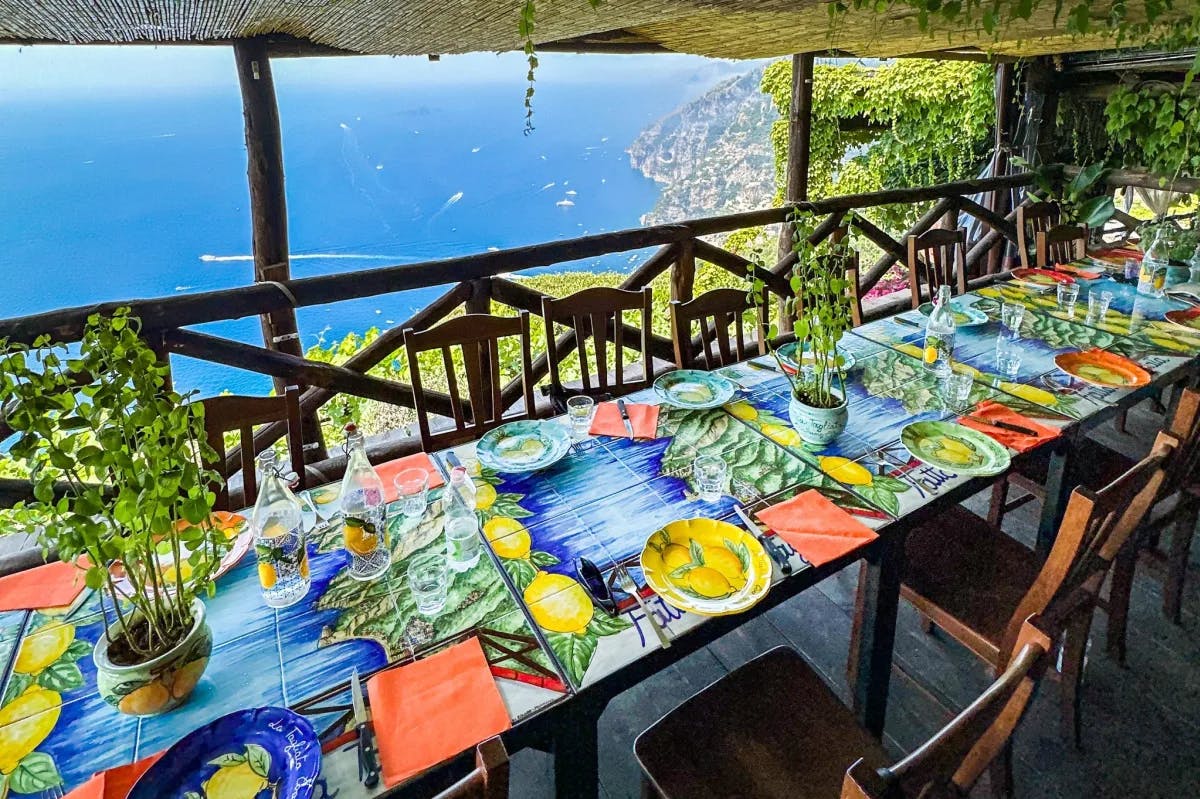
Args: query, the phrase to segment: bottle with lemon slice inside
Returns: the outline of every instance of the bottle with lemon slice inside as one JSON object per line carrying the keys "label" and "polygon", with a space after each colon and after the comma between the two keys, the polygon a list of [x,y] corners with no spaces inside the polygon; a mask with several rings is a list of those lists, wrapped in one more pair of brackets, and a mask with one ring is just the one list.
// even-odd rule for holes
{"label": "bottle with lemon slice inside", "polygon": [[260,584],[266,604],[271,607],[286,607],[296,603],[307,594],[310,586],[309,564],[306,548],[301,504],[281,476],[275,452],[269,449],[257,456],[261,487],[251,518]]}
{"label": "bottle with lemon slice inside", "polygon": [[384,502],[382,481],[372,466],[366,454],[364,437],[354,424],[346,425],[347,468],[342,482],[341,497],[344,545],[350,557],[347,575],[356,580],[373,580],[390,566],[391,558],[386,542],[386,506]]}
{"label": "bottle with lemon slice inside", "polygon": [[923,351],[923,360],[925,367],[940,376],[949,376],[952,372],[952,360],[954,341],[956,333],[956,324],[953,311],[950,305],[950,287],[944,284],[939,286],[934,305],[926,323]]}

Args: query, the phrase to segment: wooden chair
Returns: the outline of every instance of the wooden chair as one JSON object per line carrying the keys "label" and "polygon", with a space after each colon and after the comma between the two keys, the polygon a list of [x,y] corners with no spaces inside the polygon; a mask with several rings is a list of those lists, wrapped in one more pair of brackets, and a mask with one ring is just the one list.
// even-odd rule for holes
{"label": "wooden chair", "polygon": [[509,761],[507,752],[500,737],[494,737],[478,745],[476,749],[475,769],[453,785],[434,796],[434,799],[507,799],[509,795]]}
{"label": "wooden chair", "polygon": [[1052,268],[1055,264],[1066,263],[1085,257],[1089,232],[1087,226],[1058,225],[1048,230],[1036,232],[1035,256],[1037,268]]}
{"label": "wooden chair", "polygon": [[[604,286],[582,290],[564,298],[543,297],[542,314],[545,321],[550,385],[544,388],[558,412],[566,412],[565,401],[569,396],[581,394],[600,400],[625,395],[649,386],[653,379],[653,364],[649,346],[652,329],[652,290],[649,286],[640,291],[628,291]],[[565,387],[560,374],[559,352],[561,348],[556,340],[555,323],[565,323],[572,327],[581,370],[581,387]],[[625,364],[626,343],[623,318],[624,311],[640,311],[640,335],[636,343],[641,355],[641,365],[628,375]],[[616,367],[610,372],[608,360],[608,344],[611,340]],[[594,358],[588,359],[585,345],[588,337],[592,338]],[[589,365],[595,367],[594,381]]]}
{"label": "wooden chair", "polygon": [[[701,367],[710,370],[765,353],[768,314],[766,288],[756,309],[745,291],[731,288],[711,290],[685,303],[674,299],[670,304],[672,328],[677,367],[681,369]],[[751,311],[755,314],[753,337],[747,338],[745,327],[744,314]],[[693,322],[699,322],[700,335],[694,339],[691,334]],[[695,351],[702,346],[702,358]]]}
{"label": "wooden chair", "polygon": [[[1178,447],[1178,440],[1170,436],[1159,441],[1149,455],[1115,480],[1095,491],[1080,486],[1073,492],[1049,556],[1043,564],[1031,550],[963,507],[953,506],[909,533],[905,543],[901,594],[920,612],[928,630],[936,625],[999,673],[1004,670],[1024,620],[1033,615],[1055,615],[1055,603],[1083,591],[1087,602],[1076,601],[1070,619],[1063,622],[1062,717],[1064,732],[1079,740],[1079,686],[1087,637],[1099,591],[1114,559],[1154,503]],[[859,621],[864,600],[861,581],[850,662],[855,663]]]}
{"label": "wooden chair", "polygon": [[1020,640],[1020,648],[999,680],[936,735],[899,763],[888,768],[890,760],[879,742],[858,724],[854,716],[798,653],[786,647],[775,648],[726,675],[663,717],[635,740],[634,750],[644,775],[643,796],[671,799],[731,796],[800,799],[896,799],[950,795],[938,791],[945,786],[961,790],[963,796],[997,757],[1002,754],[1049,659],[1050,638],[1030,622]]}
{"label": "wooden chair", "polygon": [[907,240],[907,263],[913,310],[923,303],[922,288],[927,289],[931,302],[941,285],[950,285],[953,296],[966,293],[965,265],[966,261],[966,229],[961,227],[954,230],[933,229],[919,235],[909,236]]}
{"label": "wooden chair", "polygon": [[[1173,413],[1154,447],[1161,447],[1164,434],[1181,442],[1179,453],[1168,472],[1161,491],[1133,542],[1120,553],[1115,562],[1107,601],[1103,605],[1108,613],[1106,644],[1111,655],[1124,664],[1126,649],[1126,630],[1134,571],[1139,561],[1151,568],[1162,581],[1164,615],[1175,624],[1181,623],[1182,599],[1191,546],[1200,512],[1200,391],[1185,387],[1180,393]],[[990,517],[998,527],[1007,512],[1026,501],[1044,501],[1047,464],[1044,459],[1035,459],[994,486]],[[1086,485],[1104,485],[1133,466],[1134,460],[1088,439],[1080,441],[1072,459],[1078,465],[1080,480]],[[1010,484],[1023,490],[1025,495],[1013,501],[1007,500]],[[1161,548],[1162,532],[1170,529],[1169,549]]]}
{"label": "wooden chair", "polygon": [[1036,202],[1025,205],[1020,205],[1017,209],[1016,221],[1017,243],[1021,267],[1028,268],[1033,266],[1032,257],[1037,233],[1047,231],[1061,222],[1061,207],[1055,202]]}
{"label": "wooden chair", "polygon": [[[414,397],[414,402],[423,449],[429,452],[477,438],[502,423],[534,417],[535,409],[531,377],[532,373],[529,314],[522,310],[517,317],[502,317],[485,314],[469,314],[451,319],[425,331],[404,330],[404,340]],[[441,350],[452,414],[453,428],[436,432],[431,429],[428,406],[418,358],[421,352]],[[506,416],[503,408],[499,348],[500,340],[511,336],[518,337],[521,351],[521,395],[525,408]],[[460,396],[453,351],[456,347],[459,351],[467,386],[466,403]]]}
{"label": "wooden chair", "polygon": [[[202,400],[207,443],[216,452],[216,458],[204,466],[224,473],[227,456],[224,433],[237,431],[240,438],[240,454],[243,495],[241,507],[253,505],[257,497],[256,466],[256,453],[253,446],[253,427],[279,421],[287,422],[287,437],[292,469],[300,479],[299,488],[304,488],[305,478],[298,386],[288,386],[282,396],[264,397],[226,395]],[[212,485],[217,496],[214,506],[215,510],[231,510],[228,484]]]}

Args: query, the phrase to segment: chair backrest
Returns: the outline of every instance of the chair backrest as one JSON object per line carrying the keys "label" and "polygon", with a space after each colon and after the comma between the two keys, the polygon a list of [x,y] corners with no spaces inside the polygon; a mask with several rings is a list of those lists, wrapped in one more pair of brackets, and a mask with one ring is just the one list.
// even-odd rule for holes
{"label": "chair backrest", "polygon": [[966,796],[990,763],[1003,751],[1030,702],[1035,686],[1050,662],[1055,633],[1038,628],[1039,621],[1035,617],[1023,624],[1019,650],[1002,675],[973,702],[930,739],[890,768],[875,770],[860,759],[846,772],[841,799],[929,799],[933,797]]}
{"label": "chair backrest", "polygon": [[474,770],[445,790],[435,795],[434,799],[507,799],[509,792],[509,761],[507,752],[500,738],[494,737],[477,745]]}
{"label": "chair backrest", "polygon": [[[517,317],[502,317],[485,314],[465,314],[423,331],[404,329],[404,340],[414,397],[414,403],[423,449],[429,451],[476,438],[503,423],[533,417],[535,412],[531,375],[532,369],[529,314],[522,310]],[[428,404],[418,358],[419,353],[440,349],[452,413],[453,429],[432,432]],[[515,379],[520,381],[524,408],[508,415],[504,414],[501,364],[499,352],[500,340],[508,337],[518,337],[521,354],[521,373]],[[467,396],[464,400],[459,391],[455,348],[465,376]]]}
{"label": "chair backrest", "polygon": [[961,227],[954,230],[934,229],[919,235],[909,236],[907,240],[907,263],[912,301],[912,308],[916,308],[922,303],[923,287],[927,292],[931,301],[941,285],[950,285],[952,295],[960,295],[966,292],[965,266],[966,260],[966,229]]}
{"label": "chair backrest", "polygon": [[1192,388],[1184,388],[1179,395],[1174,412],[1165,432],[1180,442],[1177,453],[1169,467],[1160,497],[1165,497],[1183,488],[1189,481],[1194,482],[1200,479],[1200,390]]}
{"label": "chair backrest", "polygon": [[[545,321],[550,384],[547,392],[560,412],[564,411],[566,398],[576,393],[605,399],[630,393],[647,387],[653,379],[653,367],[649,347],[652,323],[652,290],[649,286],[638,292],[605,287],[596,287],[583,290],[563,298],[543,297],[542,312]],[[571,327],[581,371],[581,388],[566,389],[561,378],[559,358],[560,347],[555,331],[555,323],[566,324]],[[641,354],[641,364],[633,375],[626,375],[625,352],[627,344],[634,344]],[[623,317],[625,311],[640,311],[640,332],[630,341]],[[615,366],[610,373],[608,345],[611,341]],[[593,343],[593,358],[588,358],[586,342],[590,336]]]}
{"label": "chair backrest", "polygon": [[[753,356],[765,354],[767,327],[767,293],[765,287],[759,303],[752,303],[746,291],[730,288],[722,288],[707,292],[689,301],[683,302],[676,300],[671,302],[672,331],[677,367],[683,369],[701,365],[708,370],[731,364]],[[748,337],[743,316],[749,311],[754,313],[753,337]],[[691,334],[693,321],[699,323],[699,335],[694,339]]]}
{"label": "chair backrest", "polygon": [[[216,453],[216,461],[204,464],[223,473],[227,455],[224,437],[226,432],[238,432],[243,488],[243,503],[247,506],[253,505],[257,497],[256,467],[253,440],[254,426],[281,421],[286,422],[291,466],[299,479],[299,487],[304,488],[305,474],[298,386],[288,386],[282,396],[264,397],[225,395],[202,400],[207,443]],[[217,495],[214,510],[231,510],[228,486],[224,483],[211,487]]]}
{"label": "chair backrest", "polygon": [[1001,661],[1011,655],[1025,619],[1036,613],[1057,627],[1065,628],[1081,615],[1090,617],[1101,585],[1113,560],[1160,496],[1166,475],[1177,453],[1178,439],[1163,433],[1148,455],[1108,485],[1094,491],[1082,486],[1073,491],[1050,553],[1037,577],[1010,618],[1000,648]]}
{"label": "chair backrest", "polygon": [[1021,266],[1027,268],[1033,266],[1032,257],[1037,232],[1046,231],[1060,223],[1061,219],[1061,208],[1056,202],[1036,202],[1018,207],[1016,218],[1017,245]]}
{"label": "chair backrest", "polygon": [[1088,226],[1057,225],[1048,230],[1035,232],[1035,262],[1038,268],[1052,268],[1054,264],[1067,263],[1083,258],[1086,254],[1086,246],[1088,238]]}

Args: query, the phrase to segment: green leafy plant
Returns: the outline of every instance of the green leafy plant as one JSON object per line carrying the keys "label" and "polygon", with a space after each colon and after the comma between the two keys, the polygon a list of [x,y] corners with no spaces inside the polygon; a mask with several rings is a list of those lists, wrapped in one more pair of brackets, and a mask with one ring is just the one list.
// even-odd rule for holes
{"label": "green leafy plant", "polygon": [[[19,435],[10,452],[28,468],[35,500],[14,506],[14,517],[36,532],[45,551],[54,549],[64,562],[86,563],[86,585],[100,591],[114,613],[105,617],[110,640],[122,645],[131,663],[145,662],[170,650],[190,632],[193,624],[191,604],[199,592],[211,591],[213,574],[231,542],[209,520],[215,496],[207,487],[221,478],[201,464],[215,454],[205,444],[202,407],[166,387],[168,371],[139,335],[140,321],[121,308],[110,317],[91,315],[77,351],[40,336],[31,347],[0,341],[0,403],[7,409],[7,422]],[[119,562],[131,588],[122,593],[108,564]],[[119,622],[119,632],[110,628],[112,616]]]}
{"label": "green leafy plant", "polygon": [[1180,175],[1200,175],[1200,143],[1194,134],[1200,122],[1200,98],[1187,87],[1177,87],[1160,81],[1137,86],[1119,86],[1108,98],[1105,109],[1105,127],[1113,142],[1122,146],[1123,159],[1127,165],[1140,166],[1160,175],[1162,185],[1166,186]]}
{"label": "green leafy plant", "polygon": [[1042,168],[1033,168],[1029,162],[1020,158],[1013,158],[1014,162],[1021,168],[1032,168],[1034,179],[1034,188],[1028,193],[1033,200],[1057,202],[1061,208],[1064,220],[1071,220],[1078,224],[1085,224],[1092,229],[1101,229],[1116,211],[1111,192],[1097,193],[1103,190],[1103,181],[1108,171],[1104,163],[1095,163],[1083,168],[1070,180],[1064,183],[1059,180],[1057,170]]}

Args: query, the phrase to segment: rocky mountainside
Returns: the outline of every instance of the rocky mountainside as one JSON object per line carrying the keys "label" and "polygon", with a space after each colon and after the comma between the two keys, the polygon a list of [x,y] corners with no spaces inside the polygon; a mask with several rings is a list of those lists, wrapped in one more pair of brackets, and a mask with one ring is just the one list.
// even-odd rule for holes
{"label": "rocky mountainside", "polygon": [[656,207],[642,218],[645,224],[665,223],[691,217],[753,209],[769,205],[776,191],[770,129],[778,116],[769,96],[760,91],[763,68],[723,81],[698,98],[686,104],[644,130],[628,149],[633,166],[664,186]]}

